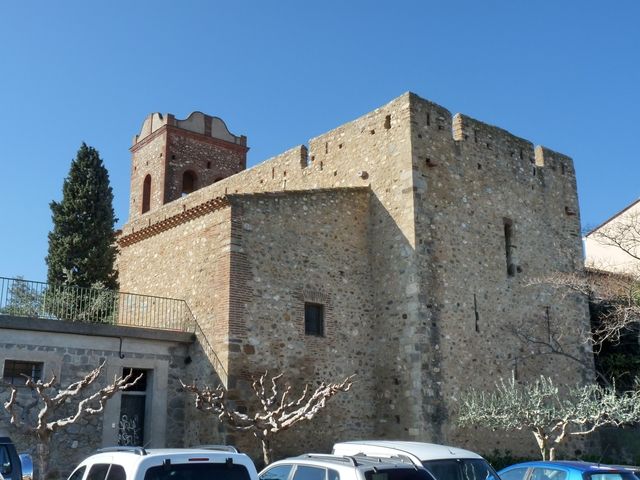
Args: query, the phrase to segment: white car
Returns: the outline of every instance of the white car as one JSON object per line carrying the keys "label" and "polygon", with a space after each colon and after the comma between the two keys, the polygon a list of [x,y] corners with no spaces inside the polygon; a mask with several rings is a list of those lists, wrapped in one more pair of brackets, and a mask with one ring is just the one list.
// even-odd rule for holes
{"label": "white car", "polygon": [[259,480],[434,480],[433,476],[424,468],[416,466],[406,458],[389,456],[382,458],[378,458],[367,456],[347,456],[324,454],[307,454],[274,462],[259,473]]}
{"label": "white car", "polygon": [[217,447],[209,447],[174,449],[145,449],[141,447],[114,447],[102,449],[79,464],[67,480],[185,480],[215,478],[227,480],[257,480],[257,472],[253,463],[247,455],[239,453],[232,447],[221,446]]}
{"label": "white car", "polygon": [[499,479],[495,471],[483,457],[471,451],[449,446],[419,442],[375,440],[376,441],[353,441],[336,443],[333,448],[333,453],[339,455],[363,455],[379,457],[398,456],[403,456],[411,460],[415,465],[424,467],[438,480],[476,480]]}

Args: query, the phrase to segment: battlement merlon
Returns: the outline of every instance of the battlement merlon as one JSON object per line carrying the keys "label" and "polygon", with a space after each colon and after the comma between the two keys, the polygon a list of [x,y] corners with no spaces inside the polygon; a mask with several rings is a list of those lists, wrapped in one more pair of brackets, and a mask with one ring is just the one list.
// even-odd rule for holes
{"label": "battlement merlon", "polygon": [[559,169],[564,173],[566,172],[575,175],[575,172],[572,158],[568,156],[545,147],[539,145],[535,147],[535,158],[536,166],[540,166],[549,167],[554,170]]}
{"label": "battlement merlon", "polygon": [[575,174],[572,158],[568,156],[539,145],[534,146],[533,142],[517,136],[502,128],[487,124],[462,114],[458,113],[453,116],[452,131],[454,140],[472,142],[480,144],[489,150],[494,150],[510,157],[522,160],[526,160],[537,167],[554,170],[559,169],[564,173]]}
{"label": "battlement merlon", "polygon": [[139,134],[135,135],[132,142],[132,150],[138,144],[162,128],[167,126],[182,129],[208,137],[214,138],[245,147],[246,149],[247,141],[247,137],[243,135],[237,136],[231,133],[222,119],[197,111],[192,113],[184,120],[176,119],[173,114],[152,113],[147,116],[143,123]]}

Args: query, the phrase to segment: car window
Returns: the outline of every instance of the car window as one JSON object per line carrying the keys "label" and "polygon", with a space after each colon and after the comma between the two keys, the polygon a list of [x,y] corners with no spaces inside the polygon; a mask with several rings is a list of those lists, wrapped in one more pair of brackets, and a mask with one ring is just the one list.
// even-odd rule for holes
{"label": "car window", "polygon": [[250,480],[250,475],[246,468],[242,465],[236,464],[228,465],[225,463],[191,463],[187,464],[177,464],[163,465],[151,467],[145,472],[144,480],[183,480],[206,479],[243,480]]}
{"label": "car window", "polygon": [[504,472],[499,475],[502,480],[524,480],[527,472],[527,468],[514,468],[514,469]]}
{"label": "car window", "polygon": [[567,472],[563,470],[551,468],[543,468],[537,467],[532,470],[532,472],[530,480],[566,480],[567,476]]}
{"label": "car window", "polygon": [[111,467],[108,472],[106,480],[126,480],[126,473],[124,469],[121,465],[116,464],[112,464]]}
{"label": "car window", "polygon": [[635,480],[636,476],[631,472],[625,473],[627,472],[618,472],[614,473],[610,472],[608,473],[591,473],[586,476],[592,480]]}
{"label": "car window", "polygon": [[10,457],[8,449],[5,445],[0,445],[0,474],[5,475],[10,475],[12,471],[11,457]]}
{"label": "car window", "polygon": [[423,469],[417,469],[413,467],[408,468],[403,468],[383,469],[379,468],[374,470],[365,471],[365,479],[368,480],[434,480],[433,476],[427,471]]}
{"label": "car window", "polygon": [[294,473],[293,480],[325,480],[326,476],[326,469],[317,467],[303,466],[298,465]]}
{"label": "car window", "polygon": [[332,469],[328,469],[328,476],[327,480],[340,480],[340,476],[338,472],[337,471]]}
{"label": "car window", "polygon": [[86,469],[86,466],[82,466],[78,468],[68,477],[68,480],[81,480],[83,476]]}
{"label": "car window", "polygon": [[265,471],[259,476],[260,480],[287,480],[292,469],[294,465],[278,465]]}
{"label": "car window", "polygon": [[95,464],[90,467],[90,469],[86,480],[105,480],[108,471],[111,464]]}
{"label": "car window", "polygon": [[446,460],[431,460],[422,462],[424,466],[437,480],[486,480],[492,477],[497,479],[497,474],[485,460],[481,459],[448,459]]}

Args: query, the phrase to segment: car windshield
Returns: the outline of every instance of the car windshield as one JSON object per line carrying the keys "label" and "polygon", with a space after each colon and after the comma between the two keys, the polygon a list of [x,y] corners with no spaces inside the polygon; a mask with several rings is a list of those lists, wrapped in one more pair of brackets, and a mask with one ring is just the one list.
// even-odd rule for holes
{"label": "car windshield", "polygon": [[169,464],[151,467],[146,471],[144,480],[189,480],[198,479],[221,480],[250,480],[250,474],[244,466],[235,464],[205,463],[191,463],[189,464]]}
{"label": "car windshield", "polygon": [[378,468],[377,469],[364,472],[365,478],[367,480],[434,480],[431,474],[426,470],[413,467],[406,468],[394,468],[390,469]]}
{"label": "car windshield", "polygon": [[[497,480],[499,477],[490,465],[484,459],[452,459],[448,460],[434,460],[424,461],[423,464],[433,475],[438,480],[486,480],[492,477]],[[593,479],[596,480],[605,480],[603,479]]]}

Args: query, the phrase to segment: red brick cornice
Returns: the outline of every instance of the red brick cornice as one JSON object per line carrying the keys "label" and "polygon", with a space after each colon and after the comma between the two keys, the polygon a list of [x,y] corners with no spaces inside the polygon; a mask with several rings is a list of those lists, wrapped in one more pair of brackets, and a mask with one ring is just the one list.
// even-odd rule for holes
{"label": "red brick cornice", "polygon": [[219,209],[223,208],[229,205],[228,197],[224,197],[218,197],[193,207],[186,209],[182,212],[129,234],[118,238],[117,242],[120,247],[126,247],[149,238],[158,234]]}
{"label": "red brick cornice", "polygon": [[171,125],[165,125],[167,131],[183,137],[191,138],[202,142],[211,144],[242,153],[246,153],[249,149],[247,146],[231,142],[214,137],[207,136]]}
{"label": "red brick cornice", "polygon": [[167,130],[166,125],[164,125],[159,128],[148,135],[130,147],[130,151],[133,153],[145,145],[149,143],[154,139],[159,136]]}
{"label": "red brick cornice", "polygon": [[247,146],[208,136],[170,125],[164,125],[159,128],[132,146],[129,150],[134,153],[148,143],[165,132],[169,133],[173,133],[180,136],[194,139],[206,143],[215,145],[223,148],[241,153],[245,153],[250,149]]}

